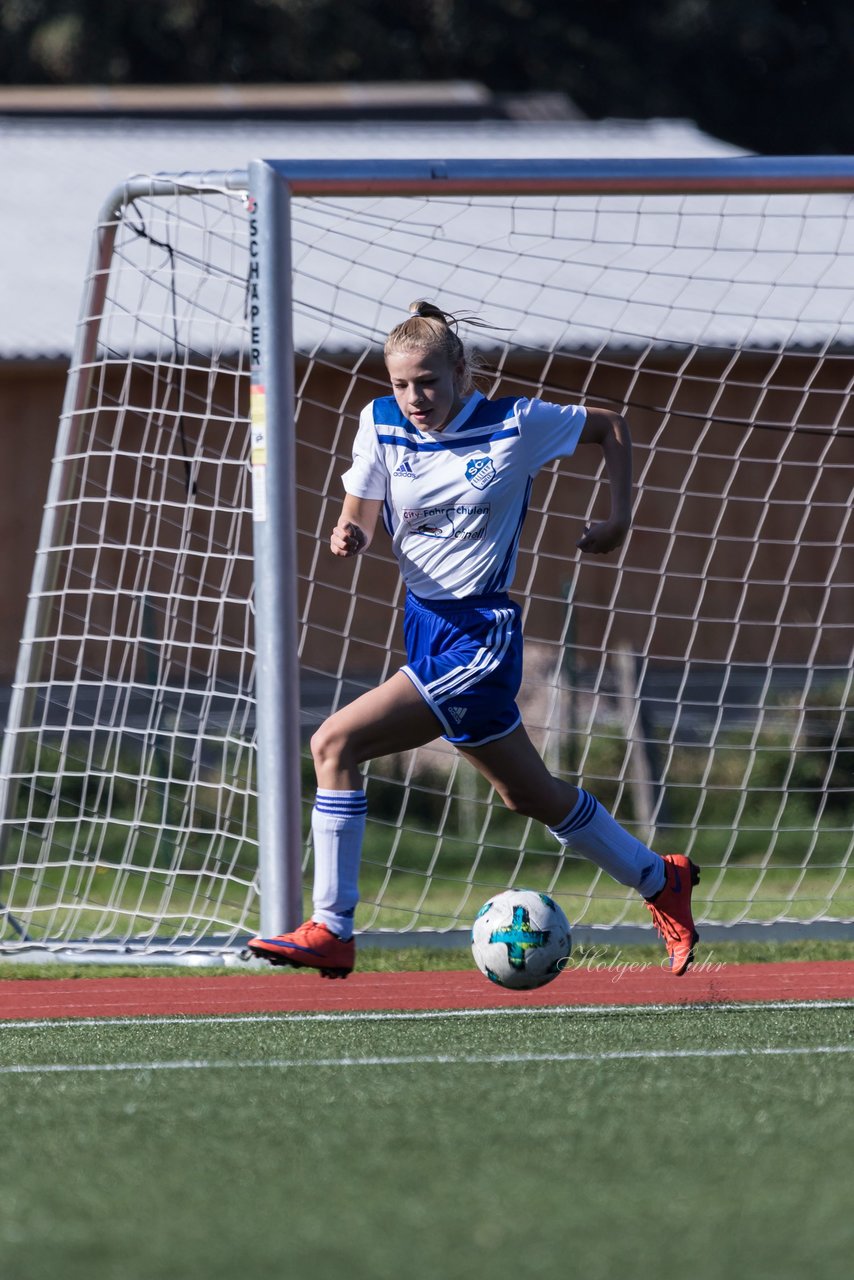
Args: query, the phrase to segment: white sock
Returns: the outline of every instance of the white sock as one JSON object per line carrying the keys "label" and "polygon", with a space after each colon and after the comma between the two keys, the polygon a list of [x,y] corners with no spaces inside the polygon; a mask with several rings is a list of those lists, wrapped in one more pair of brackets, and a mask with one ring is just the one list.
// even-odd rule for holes
{"label": "white sock", "polygon": [[367,801],[363,791],[332,791],[318,788],[312,815],[312,830],[314,854],[313,920],[324,924],[334,933],[346,941],[353,935],[355,907],[358,901],[358,877],[362,845],[366,823]]}
{"label": "white sock", "polygon": [[665,864],[662,858],[626,831],[589,793],[579,789],[579,798],[575,807],[559,826],[549,829],[559,842],[576,853],[592,861],[620,883],[635,888],[646,898],[650,898],[665,886]]}

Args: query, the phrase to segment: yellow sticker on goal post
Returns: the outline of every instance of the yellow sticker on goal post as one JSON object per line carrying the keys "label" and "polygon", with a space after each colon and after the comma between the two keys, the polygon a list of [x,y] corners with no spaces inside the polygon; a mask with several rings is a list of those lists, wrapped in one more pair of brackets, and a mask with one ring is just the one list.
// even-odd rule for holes
{"label": "yellow sticker on goal post", "polygon": [[250,389],[251,452],[251,462],[253,466],[265,466],[267,462],[266,433],[266,398],[264,386],[253,385]]}

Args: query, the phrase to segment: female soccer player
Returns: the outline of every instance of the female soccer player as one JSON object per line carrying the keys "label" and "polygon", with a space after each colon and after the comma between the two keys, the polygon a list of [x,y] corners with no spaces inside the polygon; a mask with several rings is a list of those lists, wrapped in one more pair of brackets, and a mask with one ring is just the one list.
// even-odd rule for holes
{"label": "female soccer player", "polygon": [[611,515],[586,530],[576,546],[584,553],[605,554],[622,545],[631,517],[631,444],[625,420],[612,411],[514,397],[491,400],[472,388],[472,359],[458,336],[456,318],[421,300],[389,335],[383,351],[393,394],[373,401],[362,411],[351,468],[342,476],[346,497],[329,545],[338,558],[361,555],[371,544],[381,511],[407,588],[404,622],[407,663],[385,682],[327,718],[310,742],[318,783],[312,821],[315,867],[312,917],[292,933],[250,941],[250,950],[274,963],[311,967],[330,977],[345,977],[354,967],[353,921],[367,808],[360,765],[373,758],[406,751],[443,736],[486,777],[510,809],[544,822],[559,843],[643,895],[668,951],[671,974],[682,975],[690,966],[697,937],[691,913],[691,892],[699,870],[685,855],[658,855],[622,828],[591,794],[551,775],[528,737],[515,702],[522,674],[521,609],[508,595],[533,478],[544,465],[584,444],[602,449],[611,491]]}

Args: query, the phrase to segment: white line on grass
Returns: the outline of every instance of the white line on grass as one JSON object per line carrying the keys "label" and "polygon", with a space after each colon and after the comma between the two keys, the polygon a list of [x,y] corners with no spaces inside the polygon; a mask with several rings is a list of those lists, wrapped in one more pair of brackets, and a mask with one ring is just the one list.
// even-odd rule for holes
{"label": "white line on grass", "polygon": [[221,1070],[327,1068],[427,1065],[518,1065],[534,1063],[598,1063],[632,1060],[749,1058],[756,1057],[833,1055],[854,1053],[853,1045],[796,1046],[716,1049],[669,1049],[592,1052],[478,1054],[443,1054],[349,1057],[244,1059],[240,1060],[192,1060],[75,1064],[70,1063],[10,1065],[0,1067],[1,1075],[81,1074],[92,1073]]}
{"label": "white line on grass", "polygon": [[758,1010],[777,1010],[854,1008],[854,998],[848,999],[799,1001],[701,1002],[685,1004],[517,1006],[513,1007],[407,1011],[288,1012],[242,1014],[161,1016],[155,1015],[53,1019],[0,1019],[3,1031],[66,1028],[98,1028],[128,1026],[199,1025],[318,1022],[344,1023],[358,1021],[438,1020],[475,1017],[542,1016],[571,1014],[588,1015],[642,1015],[674,1012],[682,1015],[699,1011],[728,1012],[750,1012]]}
{"label": "white line on grass", "polygon": [[100,1027],[171,1027],[191,1024],[195,1027],[213,1027],[220,1024],[259,1023],[381,1023],[412,1020],[462,1018],[532,1018],[559,1014],[681,1014],[700,1011],[731,1013],[767,1009],[854,1009],[854,997],[849,1000],[760,1000],[720,1002],[707,1001],[684,1005],[518,1005],[500,1009],[481,1009],[353,1010],[334,1012],[275,1012],[271,1014],[182,1014],[176,1015],[142,1014],[132,1018],[0,1018],[0,1027],[9,1032],[18,1028],[23,1030],[52,1029],[59,1027],[86,1027],[96,1030]]}

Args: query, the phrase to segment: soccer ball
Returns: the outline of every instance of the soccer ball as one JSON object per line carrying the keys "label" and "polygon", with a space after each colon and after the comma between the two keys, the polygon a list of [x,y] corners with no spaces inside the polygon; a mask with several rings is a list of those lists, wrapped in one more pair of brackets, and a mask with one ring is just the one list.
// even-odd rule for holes
{"label": "soccer ball", "polygon": [[481,972],[493,982],[510,989],[534,989],[552,981],[562,970],[571,950],[571,930],[564,912],[548,895],[531,890],[513,889],[501,893],[484,904],[474,920],[471,942],[474,960]]}

